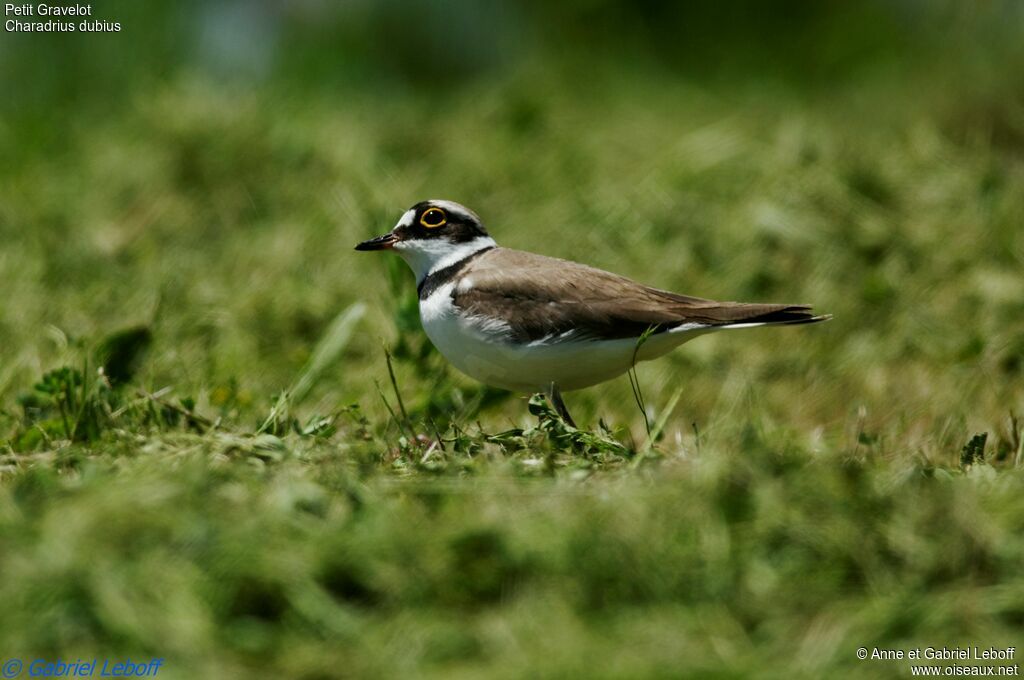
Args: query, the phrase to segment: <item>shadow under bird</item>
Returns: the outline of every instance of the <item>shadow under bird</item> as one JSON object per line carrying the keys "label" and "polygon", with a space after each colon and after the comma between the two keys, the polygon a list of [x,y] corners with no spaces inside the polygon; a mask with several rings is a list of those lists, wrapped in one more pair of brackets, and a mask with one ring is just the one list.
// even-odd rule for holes
{"label": "shadow under bird", "polygon": [[405,260],[416,276],[421,320],[426,334],[444,357],[463,373],[490,386],[528,393],[545,392],[561,416],[572,424],[560,392],[588,387],[626,373],[636,362],[657,358],[698,335],[723,329],[815,323],[829,319],[830,315],[814,315],[809,305],[722,302],[677,294],[643,285],[625,277],[577,263],[497,246],[476,214],[460,204],[444,200],[421,201],[404,213],[392,231],[356,245],[359,251],[393,250]]}

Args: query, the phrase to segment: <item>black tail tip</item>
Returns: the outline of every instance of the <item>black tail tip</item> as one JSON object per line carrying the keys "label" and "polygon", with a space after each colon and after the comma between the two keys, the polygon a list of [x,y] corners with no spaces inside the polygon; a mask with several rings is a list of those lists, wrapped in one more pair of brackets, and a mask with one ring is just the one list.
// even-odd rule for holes
{"label": "black tail tip", "polygon": [[800,305],[778,310],[749,319],[747,322],[751,322],[778,325],[791,325],[817,323],[827,321],[833,318],[833,314],[815,314],[811,311],[810,306]]}

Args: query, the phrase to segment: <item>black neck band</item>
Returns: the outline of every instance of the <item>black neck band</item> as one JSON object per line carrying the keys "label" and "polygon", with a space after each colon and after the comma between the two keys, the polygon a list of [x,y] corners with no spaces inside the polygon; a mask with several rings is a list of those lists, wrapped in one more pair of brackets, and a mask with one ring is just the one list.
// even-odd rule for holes
{"label": "black neck band", "polygon": [[456,276],[466,265],[481,254],[494,249],[494,246],[487,246],[468,255],[462,259],[452,264],[430,273],[418,284],[417,288],[419,299],[424,300],[433,292]]}

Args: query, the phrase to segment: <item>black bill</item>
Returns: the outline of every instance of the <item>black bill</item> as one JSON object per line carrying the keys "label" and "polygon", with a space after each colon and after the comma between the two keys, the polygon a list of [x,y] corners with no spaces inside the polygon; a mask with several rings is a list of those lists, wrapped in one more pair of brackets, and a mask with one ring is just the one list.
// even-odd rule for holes
{"label": "black bill", "polygon": [[388,233],[372,239],[362,242],[355,246],[355,250],[360,251],[369,251],[391,249],[395,243],[399,240],[393,233]]}

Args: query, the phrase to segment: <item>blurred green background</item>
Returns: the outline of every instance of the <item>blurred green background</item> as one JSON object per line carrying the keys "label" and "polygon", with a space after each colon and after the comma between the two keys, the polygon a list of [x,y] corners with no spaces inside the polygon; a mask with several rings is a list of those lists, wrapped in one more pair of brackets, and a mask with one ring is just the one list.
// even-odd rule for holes
{"label": "blurred green background", "polygon": [[[0,656],[165,655],[167,677],[443,675],[659,677],[781,675],[907,676],[907,666],[856,661],[858,645],[1013,644],[1024,612],[1020,414],[1024,407],[1024,9],[1018,2],[573,2],[144,2],[99,0],[92,18],[121,22],[119,34],[0,34],[0,437],[0,601],[9,603],[0,632]],[[424,198],[456,199],[477,211],[500,244],[582,261],[679,292],[722,299],[807,303],[836,317],[826,326],[737,332],[702,338],[637,371],[651,419],[664,425],[652,445],[626,379],[567,396],[584,435],[530,413],[523,397],[482,389],[450,370],[419,331],[412,276],[397,259],[353,253],[355,242],[389,229],[407,207]],[[306,398],[257,434],[280,393],[294,383],[337,315],[359,301],[368,309]],[[96,347],[124,328],[144,328],[151,343],[124,385],[90,391]],[[81,428],[69,428],[42,376],[61,365],[83,370]],[[399,414],[384,351],[389,347],[408,418]],[[961,448],[980,432],[989,435],[981,451]]]}

